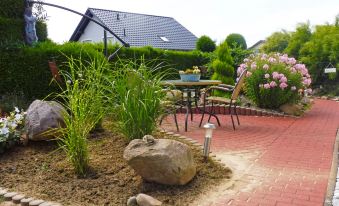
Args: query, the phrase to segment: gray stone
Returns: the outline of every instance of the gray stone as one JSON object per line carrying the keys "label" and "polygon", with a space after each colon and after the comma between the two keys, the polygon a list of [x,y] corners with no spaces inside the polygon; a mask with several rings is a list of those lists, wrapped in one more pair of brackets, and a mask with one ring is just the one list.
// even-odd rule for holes
{"label": "gray stone", "polygon": [[35,199],[31,198],[25,198],[20,201],[21,206],[29,206],[29,202],[33,201]]}
{"label": "gray stone", "polygon": [[127,201],[127,206],[138,206],[137,201],[135,196],[130,197]]}
{"label": "gray stone", "polygon": [[148,181],[169,185],[183,185],[189,182],[196,174],[196,167],[194,163],[193,155],[191,149],[187,145],[177,141],[168,139],[156,139],[153,145],[148,145],[143,141],[139,139],[136,139],[131,141],[124,151],[124,158],[133,169],[143,178]]}
{"label": "gray stone", "polygon": [[289,104],[284,104],[279,107],[280,110],[285,113],[290,115],[294,115],[299,116],[303,113],[302,106],[301,106],[297,104],[291,104],[287,103]]}
{"label": "gray stone", "polygon": [[63,107],[63,106],[56,102],[52,101],[47,101],[35,100],[28,108],[26,117],[25,122],[25,126],[27,130],[27,134],[29,139],[34,141],[54,139],[58,137],[58,134],[52,131],[58,128],[65,126],[63,115],[67,112]]}
{"label": "gray stone", "polygon": [[137,195],[136,200],[138,205],[141,206],[158,206],[163,205],[161,204],[163,203],[158,200],[148,195],[140,193],[140,194]]}
{"label": "gray stone", "polygon": [[4,193],[4,197],[5,201],[11,201],[12,200],[12,196],[13,197],[19,193],[13,192],[9,192],[5,194]]}
{"label": "gray stone", "polygon": [[17,204],[19,204],[21,200],[25,198],[25,195],[19,194],[17,195],[16,195],[12,197],[12,201]]}
{"label": "gray stone", "polygon": [[8,193],[7,189],[4,189],[0,190],[0,196],[2,196],[6,194],[7,193]]}
{"label": "gray stone", "polygon": [[29,206],[38,206],[43,203],[45,202],[42,200],[34,200],[30,202],[29,201]]}

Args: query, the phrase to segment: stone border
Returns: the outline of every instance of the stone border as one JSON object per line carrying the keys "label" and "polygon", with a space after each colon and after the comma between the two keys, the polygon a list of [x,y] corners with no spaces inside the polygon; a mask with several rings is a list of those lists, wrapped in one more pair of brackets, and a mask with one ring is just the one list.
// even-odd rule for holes
{"label": "stone border", "polygon": [[4,200],[4,202],[0,202],[0,206],[3,203],[10,202],[11,200],[11,203],[16,204],[22,206],[63,206],[59,203],[46,201],[39,199],[35,199],[31,197],[26,196],[26,195],[15,192],[10,192],[7,188],[1,187],[0,188],[0,198]]}
{"label": "stone border", "polygon": [[339,128],[337,131],[336,138],[334,146],[332,162],[331,169],[328,182],[327,190],[325,198],[326,198],[325,201],[324,205],[326,206],[330,206],[335,205],[333,206],[339,205],[339,175],[338,171],[339,171],[338,165],[339,153]]}
{"label": "stone border", "polygon": [[[203,152],[203,145],[201,144],[197,141],[193,139],[176,133],[167,131],[168,130],[163,129],[159,131],[161,132],[161,133],[166,135],[167,136],[171,136],[176,137],[182,140],[189,142],[191,145],[200,150]],[[216,154],[210,151],[209,154],[209,158],[213,161],[218,163],[222,166],[226,168],[227,166],[226,164],[222,163],[220,158],[216,158]]]}

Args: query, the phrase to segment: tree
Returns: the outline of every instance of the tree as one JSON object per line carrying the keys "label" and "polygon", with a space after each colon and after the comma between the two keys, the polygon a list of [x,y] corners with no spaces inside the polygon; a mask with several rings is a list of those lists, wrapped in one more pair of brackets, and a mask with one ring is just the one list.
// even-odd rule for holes
{"label": "tree", "polygon": [[196,49],[201,51],[204,52],[212,52],[216,49],[216,45],[214,41],[209,37],[205,35],[202,36],[197,40],[196,45]]}
{"label": "tree", "polygon": [[299,53],[301,48],[305,43],[309,41],[312,35],[312,34],[309,23],[304,23],[298,25],[295,32],[292,32],[290,38],[287,48],[286,47],[285,52],[290,56],[292,56],[297,59],[299,58]]}
{"label": "tree", "polygon": [[287,31],[283,30],[280,32],[275,32],[270,36],[267,38],[265,44],[262,46],[261,51],[266,53],[270,53],[275,52],[283,53],[284,51],[288,46],[290,38],[290,34]]}
{"label": "tree", "polygon": [[233,34],[228,35],[226,39],[226,41],[229,47],[232,48],[239,47],[243,49],[247,49],[247,46],[245,38],[240,34],[235,33],[231,33]]}
{"label": "tree", "polygon": [[328,66],[330,62],[334,67],[339,68],[339,27],[332,25],[318,25],[315,30],[308,42],[304,44],[300,51],[300,57],[301,61],[305,63],[308,67],[310,73],[314,84],[322,84],[327,82],[331,84],[337,82],[338,85],[338,75],[332,77],[332,80],[328,79],[327,75],[324,74],[324,68]]}
{"label": "tree", "polygon": [[211,78],[214,80],[220,80],[225,84],[229,84],[234,85],[234,81],[233,77],[234,75],[233,60],[231,55],[230,54],[230,50],[226,41],[226,40],[218,46],[216,53],[217,53],[217,57],[212,63],[212,68],[214,72]]}

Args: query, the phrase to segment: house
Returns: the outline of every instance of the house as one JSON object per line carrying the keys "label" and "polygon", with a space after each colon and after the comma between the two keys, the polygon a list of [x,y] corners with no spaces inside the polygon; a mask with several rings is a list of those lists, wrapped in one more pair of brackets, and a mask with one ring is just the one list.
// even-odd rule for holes
{"label": "house", "polygon": [[255,53],[259,53],[260,52],[260,48],[264,45],[266,41],[264,40],[259,40],[259,41],[249,48],[247,49],[250,50],[251,50]]}
{"label": "house", "polygon": [[[137,47],[150,46],[157,48],[172,50],[191,50],[195,49],[197,37],[188,30],[173,18],[169,17],[158,16],[116,11],[92,8],[88,8],[85,14],[102,23],[112,31],[122,40],[127,43],[132,47]],[[69,41],[90,42],[103,42],[104,38],[104,29],[95,23],[83,17],[71,37]],[[107,33],[107,38],[109,43],[122,43],[115,37],[108,32]]]}

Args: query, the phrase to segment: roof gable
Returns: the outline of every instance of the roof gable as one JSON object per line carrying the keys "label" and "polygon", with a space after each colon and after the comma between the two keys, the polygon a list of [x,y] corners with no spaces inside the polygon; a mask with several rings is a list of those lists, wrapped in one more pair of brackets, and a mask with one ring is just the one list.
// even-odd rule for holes
{"label": "roof gable", "polygon": [[[107,10],[90,8],[85,13],[91,12],[90,13],[95,16],[118,36],[123,40],[133,46],[137,47],[146,46],[151,46],[157,48],[179,50],[194,50],[197,37],[179,23],[174,19],[170,17],[157,16],[125,12]],[[76,36],[73,34],[70,40],[77,41],[80,36]],[[85,28],[80,28],[80,22],[76,30],[82,31]],[[86,23],[81,25],[86,26]]]}

